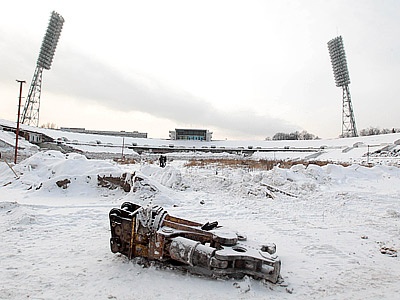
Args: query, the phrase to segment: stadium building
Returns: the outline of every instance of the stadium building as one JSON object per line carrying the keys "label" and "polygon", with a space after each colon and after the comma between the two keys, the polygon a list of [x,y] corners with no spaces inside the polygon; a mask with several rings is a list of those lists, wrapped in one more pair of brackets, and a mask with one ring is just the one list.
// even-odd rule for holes
{"label": "stadium building", "polygon": [[169,136],[171,140],[190,140],[207,141],[211,141],[212,137],[212,132],[206,129],[176,129],[173,131],[169,131]]}

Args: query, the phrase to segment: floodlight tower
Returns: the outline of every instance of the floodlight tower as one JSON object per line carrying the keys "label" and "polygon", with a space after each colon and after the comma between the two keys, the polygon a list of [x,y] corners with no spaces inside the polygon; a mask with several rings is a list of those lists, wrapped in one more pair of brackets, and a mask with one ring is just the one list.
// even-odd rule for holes
{"label": "floodlight tower", "polygon": [[27,99],[26,100],[21,118],[21,123],[29,125],[39,126],[39,116],[40,102],[42,78],[43,69],[50,70],[56,47],[60,36],[64,21],[63,17],[54,11],[53,10],[47,30],[42,43],[36,67],[30,87]]}
{"label": "floodlight tower", "polygon": [[356,127],[355,119],[351,101],[351,97],[349,87],[350,81],[346,58],[346,55],[344,49],[343,40],[341,36],[338,36],[328,42],[328,47],[330,55],[336,86],[342,88],[342,133],[341,137],[357,137],[358,135]]}

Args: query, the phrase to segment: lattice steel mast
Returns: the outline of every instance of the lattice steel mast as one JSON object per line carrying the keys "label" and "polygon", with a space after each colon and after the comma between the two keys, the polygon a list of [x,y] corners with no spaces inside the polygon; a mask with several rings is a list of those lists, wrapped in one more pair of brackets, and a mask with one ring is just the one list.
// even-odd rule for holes
{"label": "lattice steel mast", "polygon": [[341,36],[340,36],[333,39],[328,42],[328,47],[330,55],[336,86],[342,88],[342,137],[356,137],[358,136],[354,114],[349,87],[350,81],[346,58],[344,49],[343,40]]}
{"label": "lattice steel mast", "polygon": [[24,124],[39,126],[39,119],[40,101],[43,69],[50,70],[56,47],[60,36],[64,21],[63,17],[54,11],[53,10],[47,30],[42,43],[35,71],[33,77],[20,121]]}

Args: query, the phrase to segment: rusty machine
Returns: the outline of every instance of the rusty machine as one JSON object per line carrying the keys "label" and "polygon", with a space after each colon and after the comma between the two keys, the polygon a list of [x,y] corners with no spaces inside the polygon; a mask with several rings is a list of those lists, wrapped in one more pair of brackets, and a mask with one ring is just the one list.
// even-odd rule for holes
{"label": "rusty machine", "polygon": [[129,258],[142,257],[150,260],[163,262],[181,266],[190,272],[213,277],[221,277],[225,276],[239,278],[248,275],[258,279],[264,279],[276,284],[279,278],[281,262],[275,254],[276,248],[275,244],[267,244],[261,245],[253,244],[247,240],[246,236],[238,233],[225,231],[215,222],[203,224],[171,216],[160,206],[145,207],[129,202],[124,202],[119,209],[114,207],[109,213],[111,232],[110,244],[112,253],[121,253]]}

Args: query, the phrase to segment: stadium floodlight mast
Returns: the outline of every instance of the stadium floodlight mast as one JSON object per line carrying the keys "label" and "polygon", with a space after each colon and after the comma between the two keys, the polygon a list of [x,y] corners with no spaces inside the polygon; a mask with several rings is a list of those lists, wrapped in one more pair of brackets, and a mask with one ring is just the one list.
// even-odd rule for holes
{"label": "stadium floodlight mast", "polygon": [[341,137],[358,137],[355,120],[354,113],[351,101],[351,97],[349,88],[350,80],[342,37],[338,36],[328,42],[328,47],[329,51],[334,75],[336,86],[342,88],[342,132]]}
{"label": "stadium floodlight mast", "polygon": [[64,18],[53,10],[47,30],[42,43],[34,74],[33,77],[20,121],[24,124],[29,125],[39,126],[39,117],[40,101],[43,69],[50,70],[57,44],[60,36],[64,21]]}

